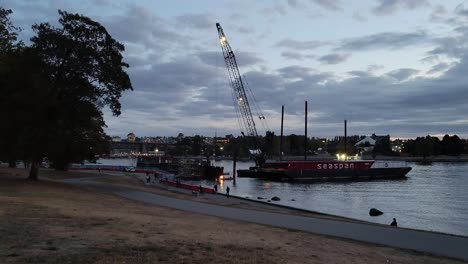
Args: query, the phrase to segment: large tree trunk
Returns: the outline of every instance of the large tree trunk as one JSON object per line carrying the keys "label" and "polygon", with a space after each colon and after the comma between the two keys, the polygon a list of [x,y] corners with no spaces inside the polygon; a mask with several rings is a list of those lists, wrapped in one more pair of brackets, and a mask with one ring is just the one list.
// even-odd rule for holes
{"label": "large tree trunk", "polygon": [[33,160],[31,164],[30,172],[29,175],[28,179],[31,180],[38,180],[39,164],[40,164],[39,161]]}
{"label": "large tree trunk", "polygon": [[16,161],[14,160],[9,160],[9,162],[8,163],[10,168],[15,168],[16,166]]}

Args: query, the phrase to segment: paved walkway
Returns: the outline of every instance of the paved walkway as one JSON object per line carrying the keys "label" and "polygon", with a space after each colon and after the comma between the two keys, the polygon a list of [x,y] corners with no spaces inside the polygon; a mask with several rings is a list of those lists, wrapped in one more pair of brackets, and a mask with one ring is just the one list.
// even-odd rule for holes
{"label": "paved walkway", "polygon": [[428,232],[374,225],[322,219],[252,210],[228,207],[174,198],[136,190],[130,188],[112,186],[111,184],[92,182],[86,179],[76,179],[66,180],[66,182],[83,185],[92,186],[101,190],[110,192],[129,199],[140,201],[160,206],[168,207],[191,212],[231,219],[291,229],[309,232],[317,234],[337,237],[372,243],[399,248],[408,249],[444,256],[468,260],[468,237],[462,237]]}

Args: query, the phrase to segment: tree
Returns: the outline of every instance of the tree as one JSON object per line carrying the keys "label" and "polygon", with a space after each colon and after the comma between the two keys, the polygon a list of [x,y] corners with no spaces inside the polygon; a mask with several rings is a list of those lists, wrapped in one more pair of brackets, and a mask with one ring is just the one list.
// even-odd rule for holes
{"label": "tree", "polygon": [[[124,69],[130,66],[123,61],[124,46],[111,37],[103,26],[87,17],[77,14],[72,14],[59,10],[61,28],[57,28],[45,23],[33,25],[33,29],[36,34],[31,40],[32,46],[24,49],[24,61],[32,61],[29,71],[19,73],[33,75],[32,83],[25,82],[22,86],[10,81],[21,75],[11,71],[2,76],[1,81],[7,81],[10,97],[18,92],[19,96],[28,106],[25,111],[30,116],[22,120],[23,124],[15,132],[18,143],[17,148],[22,150],[22,156],[32,161],[29,179],[37,179],[39,163],[43,157],[48,157],[56,168],[64,169],[69,162],[90,158],[107,151],[109,146],[109,138],[104,132],[105,125],[102,109],[108,106],[114,115],[119,115],[121,106],[119,100],[123,91],[133,89],[128,75]],[[10,108],[6,113],[17,118],[16,108]],[[14,61],[10,64],[26,65],[19,60]]]}
{"label": "tree", "polygon": [[15,43],[17,39],[17,32],[21,30],[19,27],[15,27],[10,21],[9,17],[12,13],[12,10],[0,7],[0,56],[4,55],[22,43],[23,42]]}
{"label": "tree", "polygon": [[[72,14],[59,10],[61,28],[56,28],[46,23],[33,25],[33,29],[37,35],[31,39],[34,48],[46,65],[45,70],[51,84],[49,95],[53,102],[49,105],[48,110],[54,118],[54,129],[46,132],[53,140],[47,154],[57,168],[63,169],[69,162],[81,160],[92,156],[108,149],[108,138],[103,129],[105,125],[102,110],[103,106],[108,106],[114,115],[119,115],[121,106],[119,99],[123,91],[133,89],[128,75],[123,69],[130,66],[124,62],[121,54],[124,50],[124,46],[111,37],[103,26],[87,17],[77,14]],[[30,177],[35,178],[37,176],[32,167]],[[33,165],[38,160],[33,160]]]}
{"label": "tree", "polygon": [[417,138],[415,142],[415,150],[416,154],[423,157],[423,159],[426,159],[427,156],[429,156],[433,155],[434,151],[434,146],[430,136],[429,135],[424,138]]}
{"label": "tree", "polygon": [[17,32],[21,30],[12,24],[9,17],[12,13],[11,10],[0,7],[0,102],[0,113],[2,113],[2,123],[9,125],[0,130],[0,160],[8,161],[10,167],[16,166],[16,160],[22,157],[22,152],[16,147],[18,140],[18,131],[25,118],[31,118],[25,114],[29,106],[25,105],[24,94],[21,93],[24,87],[30,87],[38,82],[33,77],[35,73],[30,67],[35,64],[31,59],[28,61],[26,50],[22,42],[16,42],[17,38]]}
{"label": "tree", "polygon": [[0,159],[9,161],[10,165],[15,165],[15,161],[20,159],[27,160],[36,156],[43,156],[39,153],[44,151],[43,147],[37,144],[46,142],[41,137],[47,121],[43,121],[41,117],[45,116],[48,100],[46,90],[48,86],[47,77],[42,73],[43,64],[32,48],[24,47],[9,52],[4,61],[8,67],[5,69],[0,69],[0,79],[3,84],[1,90],[1,94],[5,96],[0,98],[0,112],[4,114],[2,122],[8,123],[8,129],[0,130]]}
{"label": "tree", "polygon": [[442,143],[441,141],[442,145],[443,153],[447,155],[456,156],[460,155],[463,151],[464,146],[463,145],[463,141],[456,135],[451,136],[447,135],[446,134],[443,138]]}
{"label": "tree", "polygon": [[392,150],[391,151],[390,137],[388,134],[387,136],[381,137],[376,141],[374,148],[374,153],[377,153],[387,155],[391,154]]}

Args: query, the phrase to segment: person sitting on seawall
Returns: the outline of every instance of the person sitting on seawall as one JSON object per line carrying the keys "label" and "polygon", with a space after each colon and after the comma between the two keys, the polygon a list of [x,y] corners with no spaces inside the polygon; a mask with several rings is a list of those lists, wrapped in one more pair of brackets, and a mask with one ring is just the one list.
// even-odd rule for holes
{"label": "person sitting on seawall", "polygon": [[396,218],[393,218],[393,220],[391,224],[389,225],[392,226],[397,227],[397,223]]}

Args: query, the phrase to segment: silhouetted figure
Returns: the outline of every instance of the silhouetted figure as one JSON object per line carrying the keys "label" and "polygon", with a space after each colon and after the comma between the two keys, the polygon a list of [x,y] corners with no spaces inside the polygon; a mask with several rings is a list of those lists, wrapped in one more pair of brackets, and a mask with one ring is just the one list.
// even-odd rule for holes
{"label": "silhouetted figure", "polygon": [[396,218],[393,218],[393,220],[391,224],[390,225],[390,226],[394,226],[397,227],[397,223]]}
{"label": "silhouetted figure", "polygon": [[203,194],[203,188],[200,184],[199,189],[199,193],[202,194]]}
{"label": "silhouetted figure", "polygon": [[213,188],[215,194],[216,192],[217,194],[217,185],[215,184]]}
{"label": "silhouetted figure", "polygon": [[229,199],[229,195],[230,189],[228,185],[226,188],[226,194]]}
{"label": "silhouetted figure", "polygon": [[147,175],[146,180],[147,183],[151,182],[150,181],[150,177],[151,176]]}

